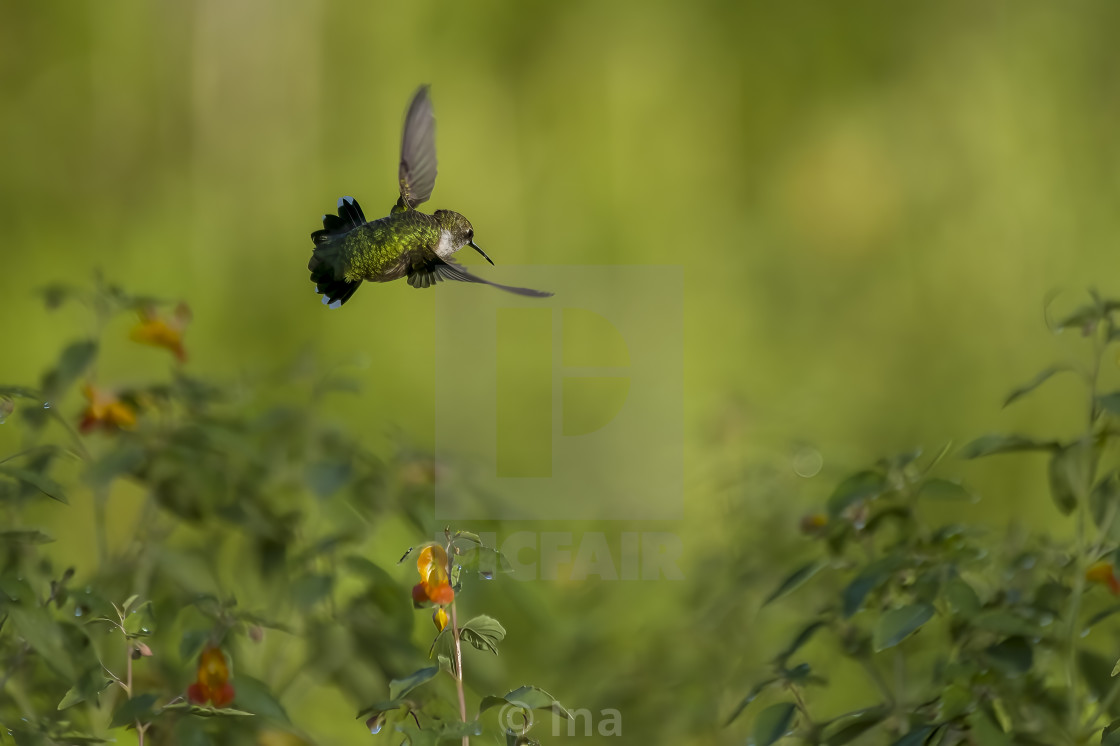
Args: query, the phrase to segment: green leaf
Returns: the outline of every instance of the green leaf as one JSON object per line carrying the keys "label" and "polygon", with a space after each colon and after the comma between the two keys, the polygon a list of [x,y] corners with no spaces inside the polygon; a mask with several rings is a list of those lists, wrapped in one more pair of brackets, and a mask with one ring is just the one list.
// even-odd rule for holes
{"label": "green leaf", "polygon": [[1077,508],[1079,487],[1087,482],[1091,477],[1092,447],[1079,443],[1074,443],[1053,454],[1048,465],[1048,479],[1052,498],[1062,515],[1069,515]]}
{"label": "green leaf", "polygon": [[848,507],[857,502],[869,500],[879,496],[888,488],[884,475],[877,471],[865,470],[849,476],[836,487],[826,504],[829,515],[833,518],[839,517]]}
{"label": "green leaf", "polygon": [[934,607],[926,603],[917,603],[888,611],[881,616],[875,626],[873,634],[873,646],[876,653],[896,645],[915,632],[923,625],[931,619],[934,613]]}
{"label": "green leaf", "polygon": [[543,689],[533,686],[522,686],[500,697],[490,695],[483,698],[479,707],[480,714],[496,706],[503,706],[508,703],[526,710],[546,710],[565,719],[571,719],[571,713],[551,695]]}
{"label": "green leaf", "polygon": [[798,650],[811,639],[815,632],[826,625],[826,622],[822,620],[817,620],[805,626],[785,649],[776,656],[776,662],[780,667],[784,667],[787,660]]}
{"label": "green leaf", "polygon": [[1120,719],[1112,721],[1103,731],[1101,742],[1102,746],[1120,746]]}
{"label": "green leaf", "polygon": [[979,612],[971,621],[973,627],[1009,636],[1019,635],[1031,638],[1040,635],[1040,630],[1038,624],[1023,617],[1007,609],[991,609]]}
{"label": "green leaf", "polygon": [[[1078,668],[1085,682],[1094,696],[1101,701],[1106,698],[1114,683],[1111,672],[1114,666],[1110,661],[1094,653],[1082,649],[1077,651],[1077,660]],[[1120,717],[1120,704],[1113,699],[1108,711],[1113,717]]]}
{"label": "green leaf", "polygon": [[952,609],[957,615],[969,618],[979,613],[982,607],[981,601],[975,591],[969,584],[959,577],[954,577],[944,585],[944,594]]}
{"label": "green leaf", "polygon": [[923,481],[918,491],[920,497],[943,500],[961,500],[971,502],[977,502],[976,496],[956,481],[942,478],[929,478]]}
{"label": "green leaf", "polygon": [[830,721],[825,729],[825,737],[822,742],[822,746],[841,746],[850,742],[885,720],[890,713],[890,708],[883,706],[877,706],[843,714]]}
{"label": "green leaf", "polygon": [[1011,742],[1007,735],[981,710],[976,710],[969,714],[966,719],[969,727],[973,743],[977,746],[1011,746]]}
{"label": "green leaf", "polygon": [[7,609],[8,618],[18,635],[43,659],[45,663],[71,684],[77,680],[77,673],[74,669],[71,656],[66,648],[61,628],[46,608],[35,606],[13,605]]}
{"label": "green leaf", "polygon": [[145,693],[129,699],[121,704],[113,714],[110,727],[115,728],[133,724],[137,721],[144,722],[150,721],[153,715],[152,708],[158,697],[155,693]]}
{"label": "green leaf", "polygon": [[1054,331],[1061,331],[1067,328],[1075,328],[1082,329],[1101,320],[1102,316],[1102,309],[1096,305],[1085,305],[1078,308],[1056,324]]}
{"label": "green leaf", "polygon": [[76,684],[68,690],[57,706],[57,710],[61,711],[81,702],[88,701],[98,702],[98,695],[113,682],[104,676],[100,665],[88,669],[80,676]]}
{"label": "green leaf", "polygon": [[1033,654],[1031,646],[1024,637],[1014,636],[985,649],[984,654],[993,667],[999,670],[1007,677],[1017,677],[1026,674],[1031,668],[1033,664]]}
{"label": "green leaf", "polygon": [[1100,409],[1112,415],[1120,415],[1120,391],[1115,391],[1097,397],[1097,404]]}
{"label": "green leaf", "polygon": [[120,476],[133,474],[144,464],[147,458],[147,453],[143,448],[135,444],[126,443],[119,446],[92,463],[87,469],[84,476],[87,483],[96,488],[108,486],[115,479]]}
{"label": "green leaf", "polygon": [[180,640],[179,651],[181,660],[185,663],[192,660],[199,654],[203,647],[211,639],[212,631],[208,629],[185,630]]}
{"label": "green leaf", "polygon": [[893,743],[892,746],[923,746],[935,729],[933,726],[922,726],[911,731]]}
{"label": "green leaf", "polygon": [[371,716],[400,709],[403,706],[410,705],[406,700],[392,700],[388,701],[379,701],[365,708],[358,712],[356,719],[360,719],[364,717]]}
{"label": "green leaf", "polygon": [[966,445],[961,449],[960,456],[966,459],[973,459],[998,454],[1031,451],[1055,451],[1060,449],[1060,445],[1055,441],[1039,441],[1019,435],[1011,435],[989,434],[976,439]]}
{"label": "green leaf", "polygon": [[289,717],[281,703],[274,696],[267,685],[258,679],[243,674],[238,676],[235,683],[236,701],[238,708],[254,714],[265,719],[285,724],[290,723]]}
{"label": "green leaf", "polygon": [[343,487],[350,481],[352,474],[352,467],[350,463],[343,461],[323,461],[307,465],[305,472],[307,482],[317,497],[322,498],[327,498]]}
{"label": "green leaf", "polygon": [[55,542],[54,538],[38,530],[5,530],[0,532],[0,542],[4,542],[16,544],[41,544]]}
{"label": "green leaf", "polygon": [[310,574],[298,578],[292,585],[292,597],[301,608],[308,609],[326,598],[331,592],[334,582],[333,576],[325,574]]}
{"label": "green leaf", "polygon": [[478,545],[468,549],[459,556],[459,562],[463,567],[488,579],[497,573],[508,573],[513,571],[513,565],[506,556],[497,550],[486,546]]}
{"label": "green leaf", "polygon": [[461,638],[480,650],[488,650],[497,655],[497,644],[503,640],[506,634],[505,630],[499,622],[491,617],[484,615],[480,615],[463,624],[460,630]]}
{"label": "green leaf", "polygon": [[825,563],[819,560],[815,560],[802,566],[786,577],[775,590],[770,593],[763,602],[764,606],[791,593],[806,582],[825,566]]}
{"label": "green leaf", "polygon": [[36,489],[51,498],[68,505],[68,500],[62,487],[56,482],[43,474],[19,467],[4,465],[0,465],[0,473],[8,476]]}
{"label": "green leaf", "polygon": [[859,611],[869,593],[878,587],[903,565],[902,559],[897,555],[889,555],[869,564],[846,586],[842,593],[842,609],[845,617],[849,618]]}
{"label": "green leaf", "polygon": [[1083,629],[1086,632],[1098,623],[1120,611],[1120,604],[1116,604],[1108,607],[1094,614],[1086,623]]}
{"label": "green leaf", "polygon": [[773,677],[757,683],[756,683],[724,722],[724,727],[730,725],[747,707],[763,691],[771,685],[783,680],[779,677]]}
{"label": "green leaf", "polygon": [[753,739],[755,746],[769,746],[784,737],[790,730],[797,707],[792,703],[779,703],[771,706],[762,711],[756,719],[753,730]]}
{"label": "green leaf", "polygon": [[50,400],[60,395],[76,380],[85,373],[96,357],[98,350],[98,343],[92,339],[75,342],[66,347],[63,351],[56,366],[43,377],[42,386],[44,397]]}
{"label": "green leaf", "polygon": [[1013,390],[1005,400],[1003,406],[1005,407],[1033,391],[1042,384],[1058,373],[1072,370],[1067,366],[1056,366],[1045,369],[1029,382]]}
{"label": "green leaf", "polygon": [[1089,505],[1094,522],[1098,529],[1105,533],[1105,538],[1114,543],[1120,541],[1120,475],[1116,470],[1112,470],[1098,481],[1089,494]]}
{"label": "green leaf", "polygon": [[403,697],[417,687],[425,683],[435,677],[440,672],[439,665],[421,669],[402,679],[395,679],[390,682],[389,690],[391,699],[396,700]]}

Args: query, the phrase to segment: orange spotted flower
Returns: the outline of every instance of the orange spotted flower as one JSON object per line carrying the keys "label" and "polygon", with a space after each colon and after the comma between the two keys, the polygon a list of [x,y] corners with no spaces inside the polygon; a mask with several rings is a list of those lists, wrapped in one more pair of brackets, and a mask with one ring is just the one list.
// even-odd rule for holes
{"label": "orange spotted flower", "polygon": [[1112,563],[1106,560],[1101,560],[1090,566],[1087,570],[1085,576],[1088,581],[1107,585],[1110,591],[1114,595],[1120,595],[1120,581],[1116,577]]}
{"label": "orange spotted flower", "polygon": [[88,403],[78,428],[83,432],[88,432],[99,426],[109,430],[119,429],[130,429],[136,425],[136,413],[135,408],[112,392],[97,388],[90,384],[86,384],[83,388],[83,393]]}
{"label": "orange spotted flower", "polygon": [[180,362],[184,362],[187,356],[183,343],[183,333],[191,318],[189,307],[181,302],[171,317],[160,316],[154,308],[148,307],[141,310],[139,324],[133,328],[130,338],[139,343],[171,350]]}
{"label": "orange spotted flower", "polygon": [[432,545],[422,548],[417,561],[417,567],[422,581],[415,585],[412,590],[413,601],[416,606],[420,606],[427,602],[431,602],[441,606],[451,603],[454,599],[454,591],[449,583],[448,568],[448,557],[443,547],[438,545]]}
{"label": "orange spotted flower", "polygon": [[229,681],[230,673],[228,664],[222,651],[218,647],[209,646],[203,650],[200,656],[196,681],[188,687],[188,698],[193,704],[204,705],[209,702],[218,708],[225,708],[233,701],[235,694],[234,688]]}

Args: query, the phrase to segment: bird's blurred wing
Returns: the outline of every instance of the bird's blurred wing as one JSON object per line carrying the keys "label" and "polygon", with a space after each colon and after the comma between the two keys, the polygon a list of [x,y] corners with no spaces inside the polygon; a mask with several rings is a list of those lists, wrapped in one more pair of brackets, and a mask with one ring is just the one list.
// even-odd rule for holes
{"label": "bird's blurred wing", "polygon": [[414,208],[430,198],[437,175],[437,164],[435,144],[435,121],[427,85],[420,87],[414,95],[407,111],[403,129],[399,175],[400,196],[392,211],[397,212]]}
{"label": "bird's blurred wing", "polygon": [[410,251],[407,255],[407,283],[415,288],[426,288],[444,280],[484,284],[509,292],[528,297],[550,297],[554,293],[525,288],[504,285],[492,282],[472,274],[459,264],[442,259],[433,251],[427,248]]}

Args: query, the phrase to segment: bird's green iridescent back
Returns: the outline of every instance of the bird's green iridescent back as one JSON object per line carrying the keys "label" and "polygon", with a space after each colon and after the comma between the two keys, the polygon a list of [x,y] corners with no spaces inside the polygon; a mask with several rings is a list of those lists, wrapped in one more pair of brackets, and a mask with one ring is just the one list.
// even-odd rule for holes
{"label": "bird's green iridescent back", "polygon": [[441,233],[440,225],[434,216],[413,210],[405,210],[367,223],[351,230],[341,238],[341,252],[345,263],[344,278],[351,283],[359,280],[384,281],[400,278],[405,273],[405,264],[401,259],[407,251],[424,247],[434,249],[439,242]]}

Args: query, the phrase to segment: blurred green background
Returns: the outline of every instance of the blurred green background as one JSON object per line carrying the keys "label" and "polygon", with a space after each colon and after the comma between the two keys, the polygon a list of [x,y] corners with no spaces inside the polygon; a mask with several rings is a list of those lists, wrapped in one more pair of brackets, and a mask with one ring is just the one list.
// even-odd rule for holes
{"label": "blurred green background", "polygon": [[[393,202],[402,112],[417,84],[430,82],[438,123],[439,178],[430,208],[454,208],[472,219],[480,243],[500,265],[672,264],[684,268],[684,517],[680,522],[503,526],[510,531],[659,531],[682,537],[684,582],[527,582],[508,594],[496,583],[480,599],[511,631],[495,682],[541,684],[572,706],[621,709],[626,740],[712,741],[711,729],[750,685],[750,673],[781,635],[781,612],[756,613],[758,600],[802,552],[796,520],[827,495],[835,478],[886,453],[963,441],[992,429],[1065,434],[1076,429],[1073,382],[1057,382],[1031,401],[1000,412],[1002,396],[1052,361],[1076,356],[1073,340],[1049,336],[1043,322],[1047,298],[1060,313],[1081,302],[1087,286],[1118,292],[1120,57],[1114,49],[1120,6],[1105,2],[787,3],[647,2],[311,3],[209,0],[192,3],[3,3],[0,7],[0,220],[2,236],[0,382],[34,382],[64,342],[89,326],[78,308],[45,313],[32,291],[52,281],[86,282],[96,269],[131,290],[188,300],[195,315],[187,337],[192,372],[235,381],[278,370],[309,349],[322,367],[355,369],[363,393],[328,401],[325,411],[390,459],[401,441],[430,450],[434,437],[434,297],[399,283],[363,288],[342,311],[324,311],[308,279],[309,234],[342,194],[354,194],[373,218]],[[1043,527],[1053,520],[1040,459],[949,465],[985,497],[971,515],[1000,526],[1012,519]],[[128,344],[122,324],[119,349],[106,349],[97,375],[104,382],[161,374],[168,359]],[[355,737],[351,703],[311,694],[293,714],[332,739]],[[40,519],[71,542],[55,551],[80,557],[91,546],[72,508],[49,507]],[[419,538],[399,529],[369,551],[386,564]],[[823,469],[809,479],[793,468],[807,451],[821,455]],[[19,443],[9,427],[0,437],[5,452]],[[455,386],[455,373],[440,372],[439,385]]]}

